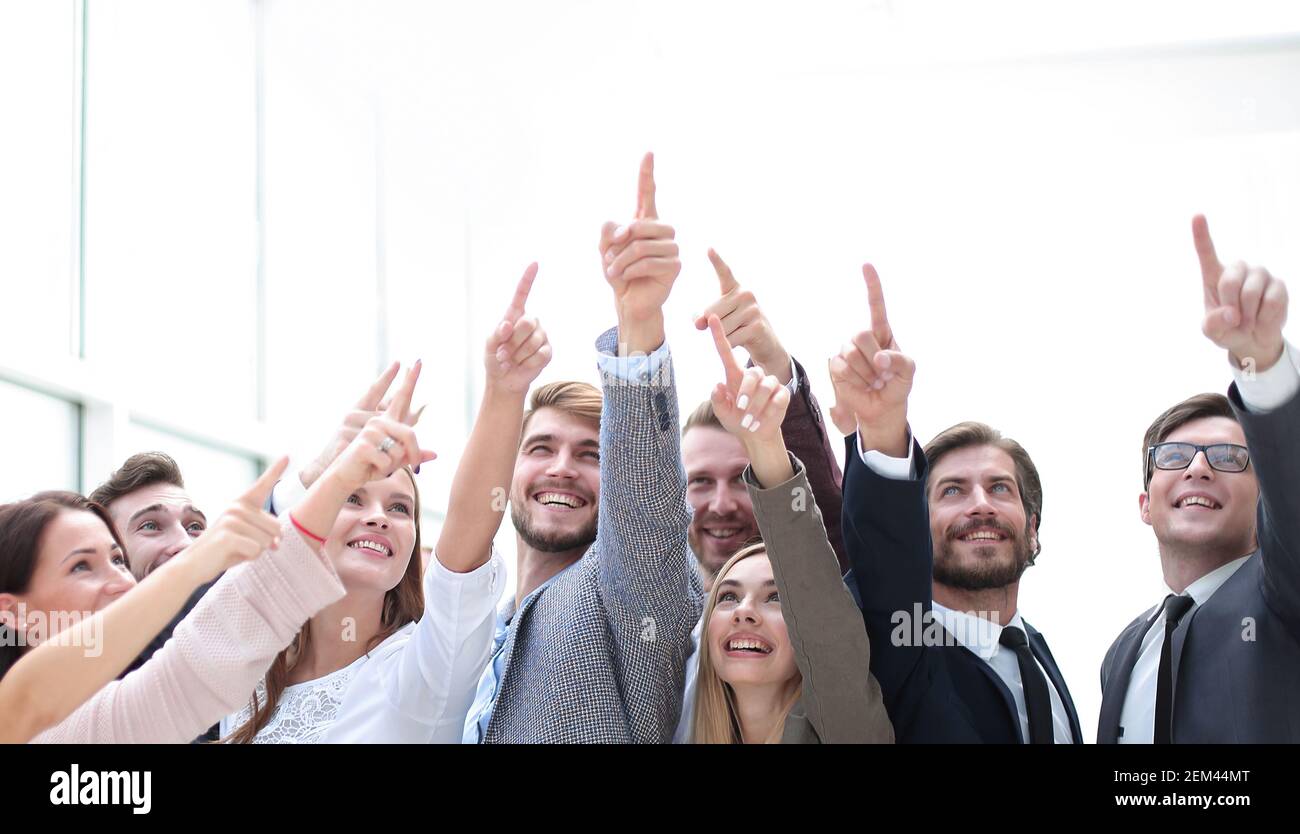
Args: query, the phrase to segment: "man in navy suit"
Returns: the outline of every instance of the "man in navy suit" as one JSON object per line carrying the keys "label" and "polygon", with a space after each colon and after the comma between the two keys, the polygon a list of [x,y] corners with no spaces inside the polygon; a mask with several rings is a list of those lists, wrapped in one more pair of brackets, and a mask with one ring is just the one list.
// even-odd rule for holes
{"label": "man in navy suit", "polygon": [[941,433],[924,450],[910,437],[906,408],[916,365],[900,351],[887,319],[880,281],[873,267],[864,266],[872,319],[872,329],[858,334],[830,364],[837,401],[831,415],[847,440],[842,528],[871,643],[872,671],[880,683],[898,742],[1041,743],[1082,743],[1081,731],[1071,696],[1043,637],[1023,620],[1017,606],[1020,577],[1038,554],[1042,491],[1036,467],[1021,445],[980,423],[962,423]]}

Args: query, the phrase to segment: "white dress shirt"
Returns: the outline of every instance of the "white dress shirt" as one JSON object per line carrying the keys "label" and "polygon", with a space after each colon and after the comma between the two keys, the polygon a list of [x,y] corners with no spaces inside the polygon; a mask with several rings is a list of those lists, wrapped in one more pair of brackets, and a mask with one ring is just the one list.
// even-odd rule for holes
{"label": "white dress shirt", "polygon": [[[932,607],[935,618],[966,648],[974,653],[990,666],[1010,691],[1017,710],[1022,741],[1026,742],[1030,737],[1026,702],[1016,652],[1001,645],[1000,636],[1004,627],[991,620],[951,609],[933,601]],[[1051,701],[1053,733],[1055,744],[1070,744],[1074,742],[1068,711],[1054,684],[1040,663],[1036,662],[1048,687]],[[1015,627],[1029,635],[1018,611],[1008,623],[1008,627]]]}
{"label": "white dress shirt", "polygon": [[[1155,711],[1159,664],[1165,631],[1162,601],[1148,616],[1147,621],[1155,620],[1144,636],[1131,676],[1120,718],[1119,744],[1153,743]],[[1197,606],[1203,605],[1250,557],[1245,556],[1223,565],[1189,585],[1184,595],[1192,597]],[[1166,586],[1165,597],[1175,592]],[[1192,614],[1190,609],[1183,619]]]}
{"label": "white dress shirt", "polygon": [[[1162,598],[1147,618],[1157,618],[1144,637],[1130,679],[1121,713],[1119,743],[1153,743],[1159,660],[1164,638],[1163,598],[1174,592],[1166,586]],[[1233,374],[1243,403],[1251,413],[1262,413],[1278,408],[1300,392],[1300,351],[1288,344],[1281,359],[1272,367],[1251,377],[1233,365]],[[1184,594],[1193,598],[1197,607],[1202,605],[1249,559],[1249,554],[1227,563],[1198,579],[1188,586]]]}

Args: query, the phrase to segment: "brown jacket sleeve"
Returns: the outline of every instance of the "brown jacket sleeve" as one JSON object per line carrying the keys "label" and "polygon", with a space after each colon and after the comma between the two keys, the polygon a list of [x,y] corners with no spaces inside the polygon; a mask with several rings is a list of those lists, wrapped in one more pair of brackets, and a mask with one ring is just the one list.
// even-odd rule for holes
{"label": "brown jacket sleeve", "polygon": [[[765,490],[756,483],[751,467],[746,468],[744,476],[780,595],[783,617],[803,680],[802,698],[787,720],[787,738],[826,743],[893,743],[893,729],[884,706],[881,688],[870,671],[870,644],[861,614],[843,581],[829,544],[817,502],[813,499],[804,467],[793,455],[794,478]],[[812,733],[789,727],[790,722],[806,722]]]}
{"label": "brown jacket sleeve", "polygon": [[841,526],[842,498],[842,472],[830,442],[822,412],[812,391],[805,371],[798,361],[792,359],[797,387],[782,424],[782,435],[787,449],[806,465],[808,482],[824,517],[828,537],[835,554],[842,575],[848,571],[850,564],[843,542]]}

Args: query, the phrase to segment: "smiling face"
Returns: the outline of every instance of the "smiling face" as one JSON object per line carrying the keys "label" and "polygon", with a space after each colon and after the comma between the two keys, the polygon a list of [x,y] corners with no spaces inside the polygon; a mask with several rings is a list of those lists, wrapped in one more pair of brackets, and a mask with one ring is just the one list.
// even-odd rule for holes
{"label": "smiling face", "polygon": [[512,523],[522,540],[530,547],[541,552],[558,553],[588,547],[596,538],[600,477],[599,427],[595,424],[551,407],[542,407],[529,417],[515,464],[510,497]]}
{"label": "smiling face", "polygon": [[341,509],[324,547],[348,592],[365,591],[384,593],[397,586],[413,557],[416,535],[414,487],[409,474],[400,469],[387,478],[369,483],[351,495]]}
{"label": "smiling face", "polygon": [[[91,512],[64,509],[47,525],[39,543],[37,562],[26,591],[20,594],[6,595],[6,608],[13,609],[19,603],[25,605],[28,613],[39,612],[44,622],[65,622],[65,615],[87,615],[105,608],[136,585],[126,556],[103,521]],[[49,638],[49,634],[29,634],[33,644]]]}
{"label": "smiling face", "polygon": [[930,469],[927,486],[932,540],[934,545],[934,582],[959,589],[973,591],[1001,588],[1017,582],[1038,546],[1032,519],[1027,518],[1017,482],[1014,461],[1008,453],[993,445],[975,445],[957,449],[942,456]]}
{"label": "smiling face", "polygon": [[[1237,473],[1215,471],[1210,467],[1203,452],[1199,452],[1186,470],[1154,470],[1147,492],[1138,497],[1141,519],[1152,527],[1161,545],[1211,551],[1229,558],[1246,555],[1256,549],[1255,529],[1258,483],[1252,467]],[[1230,443],[1245,445],[1244,433],[1237,421],[1224,417],[1206,417],[1185,423],[1164,438],[1164,442],[1187,442],[1203,445]]]}
{"label": "smiling face", "polygon": [[710,660],[718,677],[731,686],[763,686],[793,682],[799,673],[784,620],[780,601],[769,560],[764,553],[739,559],[715,585],[716,601],[707,621]]}
{"label": "smiling face", "polygon": [[131,566],[137,580],[142,579],[190,545],[207,527],[207,517],[194,506],[187,492],[181,487],[159,481],[114,499],[108,509],[131,555]]}
{"label": "smiling face", "polygon": [[702,566],[711,577],[749,540],[759,534],[749,495],[741,476],[749,462],[740,441],[724,429],[706,425],[689,428],[682,440],[682,456],[688,484],[687,499],[693,511],[689,532],[689,544]]}

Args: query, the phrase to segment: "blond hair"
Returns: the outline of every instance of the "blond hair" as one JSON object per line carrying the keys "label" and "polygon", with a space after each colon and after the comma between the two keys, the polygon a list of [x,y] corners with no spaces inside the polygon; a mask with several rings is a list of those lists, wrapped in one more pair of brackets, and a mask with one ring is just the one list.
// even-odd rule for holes
{"label": "blond hair", "polygon": [[[721,584],[734,565],[747,558],[767,554],[765,543],[757,542],[739,549],[719,570],[704,607],[702,633],[698,653],[698,670],[695,688],[695,699],[691,729],[691,744],[741,744],[743,740],[732,687],[720,678],[713,664],[711,642],[708,638],[708,626],[716,605]],[[780,719],[763,743],[780,743],[785,723],[790,711],[802,695],[802,681],[800,673],[796,670],[796,682],[780,709]]]}
{"label": "blond hair", "polygon": [[521,437],[526,433],[528,424],[532,416],[541,408],[553,408],[566,414],[599,426],[602,409],[602,392],[594,386],[584,382],[574,381],[559,381],[540,386],[533,391],[530,397],[528,410],[524,414],[521,433]]}

